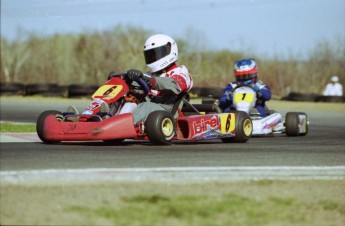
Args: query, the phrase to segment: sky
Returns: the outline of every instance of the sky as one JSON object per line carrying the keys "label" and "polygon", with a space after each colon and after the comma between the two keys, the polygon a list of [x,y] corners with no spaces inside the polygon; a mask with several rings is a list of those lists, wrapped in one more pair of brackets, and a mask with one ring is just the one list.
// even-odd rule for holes
{"label": "sky", "polygon": [[128,25],[133,26],[157,33],[164,33],[176,38],[187,40],[197,48],[211,50],[228,50],[246,52],[267,57],[285,57],[291,55],[303,57],[316,47],[318,43],[326,41],[332,43],[340,42],[345,44],[345,0],[48,0],[1,0],[1,36],[11,40],[21,38],[19,30],[34,32],[39,35],[48,36],[57,33],[76,33],[86,31],[102,31],[113,28],[117,25]]}

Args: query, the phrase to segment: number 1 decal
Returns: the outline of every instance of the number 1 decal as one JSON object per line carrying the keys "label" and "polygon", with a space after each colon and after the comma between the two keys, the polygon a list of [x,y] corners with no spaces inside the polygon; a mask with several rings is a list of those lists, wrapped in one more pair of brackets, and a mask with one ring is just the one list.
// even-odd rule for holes
{"label": "number 1 decal", "polygon": [[249,103],[255,98],[254,94],[248,93],[238,93],[234,94],[234,101],[238,103],[239,102],[243,102],[241,101]]}

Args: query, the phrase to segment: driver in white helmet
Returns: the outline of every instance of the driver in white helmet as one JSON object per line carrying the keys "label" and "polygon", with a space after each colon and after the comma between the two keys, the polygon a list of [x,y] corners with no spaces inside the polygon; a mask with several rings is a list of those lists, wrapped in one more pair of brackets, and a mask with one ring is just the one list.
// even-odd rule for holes
{"label": "driver in white helmet", "polygon": [[164,110],[171,111],[178,95],[182,92],[187,92],[192,88],[193,82],[192,78],[188,72],[188,69],[183,65],[179,67],[176,63],[178,59],[178,49],[177,44],[170,36],[162,34],[157,34],[148,38],[144,46],[144,55],[147,67],[151,70],[145,76],[141,71],[133,69],[128,71],[127,76],[134,81],[137,81],[140,77],[147,83],[150,89],[149,92],[149,100],[141,103],[132,111],[134,118],[134,124],[136,125],[141,122],[144,122],[150,113],[157,110]]}

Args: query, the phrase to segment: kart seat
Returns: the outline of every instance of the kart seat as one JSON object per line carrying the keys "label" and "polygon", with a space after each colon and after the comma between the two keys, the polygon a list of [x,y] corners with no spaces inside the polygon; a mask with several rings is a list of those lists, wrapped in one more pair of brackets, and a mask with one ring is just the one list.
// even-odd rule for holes
{"label": "kart seat", "polygon": [[221,113],[222,111],[217,104],[213,103],[214,104],[193,104],[189,103],[190,97],[188,92],[183,92],[179,94],[171,111],[172,115],[176,118],[178,115],[178,109],[182,109],[181,110],[185,115],[202,114],[201,112],[205,112],[205,114],[210,113]]}
{"label": "kart seat", "polygon": [[265,105],[265,109],[267,113],[267,115],[272,115],[270,114],[278,113],[278,111],[274,110],[273,110],[267,107],[269,106]]}
{"label": "kart seat", "polygon": [[[249,115],[253,118],[261,118],[261,116],[257,109],[256,108],[252,108],[249,113]],[[268,105],[265,105],[265,110],[268,117],[270,115],[276,113],[278,112],[274,110],[270,110],[267,106]]]}
{"label": "kart seat", "polygon": [[177,118],[178,116],[178,109],[181,109],[186,102],[190,103],[189,102],[189,98],[190,100],[189,96],[190,97],[188,92],[181,92],[177,97],[173,107],[171,111],[171,114],[175,117],[173,118]]}

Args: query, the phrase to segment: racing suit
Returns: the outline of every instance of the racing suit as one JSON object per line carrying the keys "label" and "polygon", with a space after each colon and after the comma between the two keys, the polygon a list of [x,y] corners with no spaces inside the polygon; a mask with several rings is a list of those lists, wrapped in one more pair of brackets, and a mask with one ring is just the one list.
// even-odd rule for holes
{"label": "racing suit", "polygon": [[178,95],[182,92],[187,92],[192,88],[193,82],[192,78],[188,72],[188,69],[184,65],[178,66],[174,63],[166,70],[158,76],[152,76],[152,81],[149,92],[147,100],[139,104],[132,112],[134,119],[134,124],[136,125],[141,122],[145,121],[150,113],[157,110],[162,110],[171,111]]}
{"label": "racing suit", "polygon": [[[269,87],[265,85],[262,81],[259,81],[252,85],[253,89],[257,92],[257,99],[256,103],[254,107],[260,114],[263,117],[267,116],[268,112],[267,113],[267,109],[265,106],[265,102],[271,99],[271,92]],[[223,91],[223,93],[219,100],[219,106],[223,111],[224,112],[228,112],[231,110],[235,110],[232,105],[233,99],[232,91],[238,86],[238,83],[234,82],[230,83],[229,83]]]}
{"label": "racing suit", "polygon": [[328,83],[323,93],[324,96],[343,96],[343,88],[341,84],[339,83]]}

